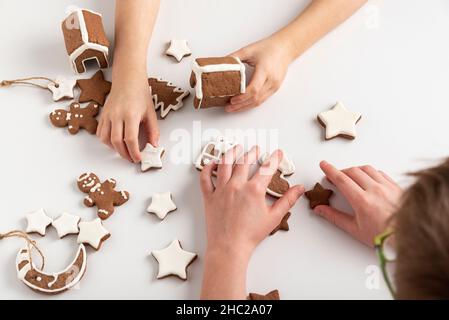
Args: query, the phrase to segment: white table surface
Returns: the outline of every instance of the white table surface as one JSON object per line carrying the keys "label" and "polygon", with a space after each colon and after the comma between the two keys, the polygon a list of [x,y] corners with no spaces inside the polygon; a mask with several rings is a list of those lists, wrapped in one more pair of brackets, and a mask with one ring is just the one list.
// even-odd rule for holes
{"label": "white table surface", "polygon": [[[448,99],[449,45],[447,39],[449,4],[446,0],[418,1],[403,0],[383,1],[372,1],[347,22],[316,45],[292,65],[281,90],[261,107],[250,112],[230,116],[219,109],[195,112],[191,98],[183,109],[161,122],[161,144],[168,149],[163,170],[142,174],[137,167],[119,158],[95,137],[83,132],[75,136],[50,125],[48,115],[54,108],[65,107],[68,103],[53,103],[46,91],[18,86],[0,90],[2,146],[1,175],[0,232],[26,227],[24,215],[42,206],[53,217],[66,210],[88,220],[96,217],[93,209],[82,206],[83,194],[76,189],[76,178],[84,171],[94,171],[103,179],[115,177],[119,188],[128,190],[133,198],[104,223],[112,235],[99,252],[89,251],[87,272],[78,289],[53,297],[36,294],[16,279],[15,256],[22,240],[0,241],[0,298],[39,299],[195,299],[199,297],[205,246],[205,230],[197,172],[190,163],[174,164],[173,147],[177,145],[176,137],[183,129],[194,142],[186,162],[191,162],[198,154],[202,134],[194,130],[193,122],[200,124],[205,135],[209,129],[246,130],[246,134],[271,130],[278,134],[280,146],[293,158],[298,169],[290,181],[310,187],[323,177],[318,166],[319,160],[326,159],[341,167],[370,163],[384,170],[406,185],[405,172],[424,167],[445,156],[449,146],[447,120],[449,116]],[[248,291],[263,293],[278,288],[283,299],[373,299],[390,298],[382,279],[378,289],[367,289],[367,266],[378,264],[374,252],[311,213],[303,198],[293,209],[289,232],[280,232],[262,243],[253,256],[248,272]],[[188,39],[195,56],[225,55],[276,30],[296,15],[309,1],[285,0],[169,0],[164,0],[149,51],[149,75],[159,75],[187,89],[192,57],[177,64],[162,54],[166,44],[172,37]],[[84,1],[17,1],[0,1],[0,78],[7,79],[25,76],[73,76],[67,59],[59,24],[68,5],[86,6]],[[363,114],[356,141],[334,140],[327,143],[322,140],[323,131],[315,120],[317,113],[327,109],[338,100],[343,101],[347,107]],[[189,280],[184,282],[175,278],[156,280],[157,264],[149,254],[151,250],[166,247],[176,236],[180,239],[185,249],[197,252],[200,258],[189,267]],[[48,235],[39,242],[47,257],[48,270],[58,271],[69,263],[76,250],[76,236],[58,240],[55,230],[48,228]],[[161,222],[144,211],[152,193],[171,190],[179,209]],[[88,7],[103,13],[108,37],[113,40],[114,1],[91,1]],[[333,200],[336,206],[347,210],[347,205],[339,195]]]}

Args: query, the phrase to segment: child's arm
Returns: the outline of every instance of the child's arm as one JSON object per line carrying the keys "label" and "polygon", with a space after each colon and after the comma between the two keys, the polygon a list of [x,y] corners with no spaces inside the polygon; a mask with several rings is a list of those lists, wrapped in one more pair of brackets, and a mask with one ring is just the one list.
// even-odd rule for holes
{"label": "child's arm", "polygon": [[157,120],[147,79],[147,49],[159,8],[159,0],[116,0],[115,30],[115,44],[114,61],[112,75],[112,87],[111,92],[107,100],[98,125],[97,134],[103,142],[113,148],[124,158],[130,161],[139,162],[141,157],[138,141],[139,125],[143,122],[148,141],[154,145],[158,145],[159,133]]}
{"label": "child's arm", "polygon": [[261,104],[279,89],[285,77],[289,64],[301,55],[316,42],[329,32],[348,18],[368,0],[312,0],[311,4],[290,24],[267,38],[243,48],[230,55],[238,57],[243,61],[255,67],[255,72],[246,93],[233,98],[230,105],[226,107],[226,111],[231,112],[241,111],[258,106]]}
{"label": "child's arm", "polygon": [[323,161],[320,166],[329,181],[335,185],[353,208],[354,215],[347,214],[329,206],[317,206],[313,211],[334,225],[348,233],[353,237],[368,246],[373,247],[373,243],[374,237],[384,231],[387,227],[388,220],[395,211],[400,201],[402,190],[388,175],[369,166],[354,167],[340,171],[327,162]]}
{"label": "child's arm", "polygon": [[215,187],[211,180],[212,173],[218,165],[210,164],[205,167],[200,175],[204,203],[207,232],[207,243],[201,299],[246,299],[246,271],[251,254],[259,243],[276,227],[302,194],[305,189],[301,186],[294,186],[281,198],[272,205],[266,204],[266,189],[278,167],[282,155],[280,151],[273,153],[253,177],[249,177],[250,166],[259,160],[259,150],[257,146],[253,148],[233,165],[237,156],[241,151],[241,146],[237,146],[226,153],[218,167]]}

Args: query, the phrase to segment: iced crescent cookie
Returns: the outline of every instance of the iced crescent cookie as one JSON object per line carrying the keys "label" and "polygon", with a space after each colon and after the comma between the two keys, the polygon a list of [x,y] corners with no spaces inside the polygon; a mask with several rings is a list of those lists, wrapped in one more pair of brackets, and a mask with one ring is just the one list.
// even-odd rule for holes
{"label": "iced crescent cookie", "polygon": [[329,205],[329,200],[332,195],[333,195],[333,191],[332,190],[323,188],[321,184],[320,183],[316,183],[313,189],[306,192],[305,193],[306,198],[309,200],[309,207],[312,209],[320,205]]}
{"label": "iced crescent cookie", "polygon": [[[295,165],[288,157],[284,152],[283,157],[279,164],[278,170],[274,175],[267,189],[267,193],[272,196],[278,198],[282,197],[283,194],[289,190],[290,186],[289,182],[286,179],[286,177],[292,175],[295,171]],[[270,154],[264,154],[260,159],[260,164],[263,164],[268,158]]]}
{"label": "iced crescent cookie", "polygon": [[162,220],[166,217],[168,213],[178,209],[173,201],[172,196],[170,192],[165,192],[163,193],[157,193],[153,194],[151,203],[147,210],[148,213],[154,213],[158,218]]}
{"label": "iced crescent cookie", "polygon": [[155,147],[149,143],[147,143],[145,147],[141,152],[142,156],[141,165],[141,171],[145,172],[151,169],[158,169],[162,168],[162,159],[161,159],[165,151],[164,148],[160,147]]}
{"label": "iced crescent cookie", "polygon": [[360,120],[362,116],[360,113],[350,112],[340,101],[330,110],[326,111],[319,114],[317,118],[319,123],[325,128],[325,139],[328,140],[332,139],[336,137],[342,137],[348,139],[356,139],[356,125]]}
{"label": "iced crescent cookie", "polygon": [[86,222],[83,221],[79,223],[79,232],[77,240],[78,244],[87,244],[96,250],[99,250],[103,242],[110,237],[110,233],[103,226],[101,219],[97,218],[93,220]]}
{"label": "iced crescent cookie", "polygon": [[175,238],[169,246],[164,249],[151,252],[152,256],[156,259],[159,264],[159,268],[157,278],[158,279],[164,278],[171,275],[176,276],[183,280],[187,280],[187,269],[190,264],[197,258],[197,254],[183,250],[179,241]]}
{"label": "iced crescent cookie", "polygon": [[248,300],[280,300],[279,290],[274,290],[264,295],[255,293],[250,293],[248,297]]}
{"label": "iced crescent cookie", "polygon": [[87,107],[83,108],[80,107],[80,104],[75,102],[69,106],[69,110],[59,109],[53,111],[50,115],[50,120],[53,125],[60,128],[67,127],[70,134],[74,134],[78,133],[81,128],[85,129],[87,131],[91,134],[95,134],[97,129],[98,123],[96,117],[99,112],[99,105],[94,102],[90,103]]}
{"label": "iced crescent cookie", "polygon": [[169,48],[166,51],[166,55],[174,57],[177,61],[179,63],[185,57],[190,56],[192,52],[188,46],[187,40],[172,39],[170,42]]}
{"label": "iced crescent cookie", "polygon": [[82,278],[86,270],[86,251],[84,245],[80,244],[76,255],[74,259],[63,271],[52,273],[47,273],[35,266],[30,260],[30,254],[26,246],[19,250],[16,259],[16,268],[18,278],[26,285],[30,288],[38,292],[48,294],[59,294],[75,286]]}
{"label": "iced crescent cookie", "polygon": [[227,140],[222,137],[220,137],[215,140],[210,142],[205,145],[195,163],[195,167],[199,170],[202,170],[204,166],[208,164],[212,161],[218,162],[220,160],[221,156],[225,154],[229,150],[235,146],[237,146],[235,142]]}
{"label": "iced crescent cookie", "polygon": [[77,234],[79,233],[79,229],[78,225],[81,219],[79,216],[72,215],[64,212],[56,219],[52,222],[52,226],[56,229],[59,238],[62,238],[70,234]]}
{"label": "iced crescent cookie", "polygon": [[41,235],[41,236],[45,236],[46,232],[46,228],[51,224],[52,224],[53,220],[49,217],[48,216],[45,211],[41,208],[31,213],[26,215],[27,223],[26,233],[37,233]]}
{"label": "iced crescent cookie", "polygon": [[84,200],[84,204],[88,207],[96,206],[98,217],[104,220],[110,217],[114,212],[114,206],[120,206],[128,201],[130,194],[126,191],[115,191],[116,183],[115,179],[108,179],[102,183],[94,173],[83,173],[78,179],[77,184],[80,191],[88,194]]}
{"label": "iced crescent cookie", "polygon": [[153,99],[155,110],[160,110],[160,115],[163,120],[171,111],[176,111],[182,108],[184,104],[183,100],[187,98],[190,94],[189,90],[184,90],[178,87],[167,81],[165,81],[159,78],[149,78],[148,81]]}

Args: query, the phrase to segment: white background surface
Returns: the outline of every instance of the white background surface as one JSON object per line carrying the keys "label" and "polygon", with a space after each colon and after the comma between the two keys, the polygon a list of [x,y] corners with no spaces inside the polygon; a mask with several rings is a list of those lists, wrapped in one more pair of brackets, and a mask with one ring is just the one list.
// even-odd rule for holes
{"label": "white background surface", "polygon": [[[83,132],[75,136],[50,125],[48,115],[54,108],[65,107],[68,103],[53,103],[49,94],[43,90],[21,87],[0,89],[2,148],[1,175],[0,232],[26,227],[24,215],[42,206],[54,217],[66,210],[88,220],[96,217],[94,209],[82,206],[83,194],[76,189],[76,178],[84,171],[94,171],[103,179],[115,177],[119,188],[128,190],[133,198],[104,223],[112,235],[99,252],[89,251],[87,272],[79,288],[55,297],[40,296],[16,280],[14,261],[21,239],[0,242],[0,298],[45,299],[121,298],[156,299],[199,298],[205,242],[204,222],[196,170],[189,164],[174,164],[170,159],[170,148],[177,144],[170,137],[175,129],[182,128],[192,133],[192,121],[201,121],[202,129],[278,129],[281,146],[294,160],[298,170],[290,181],[304,184],[308,188],[323,178],[317,163],[324,158],[341,167],[370,163],[384,170],[404,183],[404,172],[423,167],[446,155],[448,148],[448,92],[449,46],[447,40],[449,2],[444,0],[421,1],[396,0],[391,1],[372,1],[350,20],[315,46],[291,66],[281,90],[263,106],[250,112],[230,116],[219,109],[195,112],[191,98],[184,108],[161,122],[161,144],[168,149],[163,171],[141,174],[137,167],[118,158],[95,137]],[[380,290],[370,290],[365,286],[367,266],[378,264],[374,252],[311,214],[303,198],[293,209],[289,232],[280,232],[260,245],[252,259],[248,273],[248,291],[263,293],[278,288],[283,299],[307,298],[376,299],[390,297],[381,280]],[[159,75],[187,89],[191,57],[177,64],[162,54],[169,39],[173,37],[188,39],[195,56],[225,55],[276,30],[290,20],[306,5],[307,1],[285,0],[190,0],[164,0],[149,52],[149,75]],[[113,1],[7,1],[0,2],[0,78],[7,79],[35,75],[45,76],[72,75],[67,58],[59,25],[67,5],[75,3],[103,13],[108,36],[113,39]],[[327,109],[337,100],[343,101],[347,107],[363,114],[356,141],[322,141],[322,130],[315,120],[317,113]],[[189,268],[189,280],[184,282],[175,278],[156,280],[157,264],[149,254],[151,250],[166,247],[176,236],[180,239],[185,249],[197,252],[200,258]],[[58,240],[55,231],[49,227],[47,236],[39,242],[47,257],[48,271],[56,271],[66,266],[74,255],[76,236]],[[167,190],[173,193],[179,209],[161,222],[144,211],[152,193]],[[343,210],[347,206],[338,196],[333,203]]]}

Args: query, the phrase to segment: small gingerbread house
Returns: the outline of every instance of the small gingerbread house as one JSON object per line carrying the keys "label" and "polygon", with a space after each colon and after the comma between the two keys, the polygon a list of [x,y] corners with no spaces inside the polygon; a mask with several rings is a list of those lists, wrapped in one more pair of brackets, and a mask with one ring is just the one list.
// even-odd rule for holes
{"label": "small gingerbread house", "polygon": [[245,92],[246,85],[245,66],[237,57],[212,57],[210,58],[197,58],[193,63],[190,81],[191,88],[195,88],[194,105],[196,109],[218,106],[225,106],[229,104],[232,97]]}
{"label": "small gingerbread house", "polygon": [[85,9],[76,8],[69,11],[62,23],[62,29],[64,37],[66,49],[73,69],[77,74],[86,72],[86,61],[95,60],[100,68],[107,68],[109,65],[108,61],[109,43],[104,30],[101,14]]}

